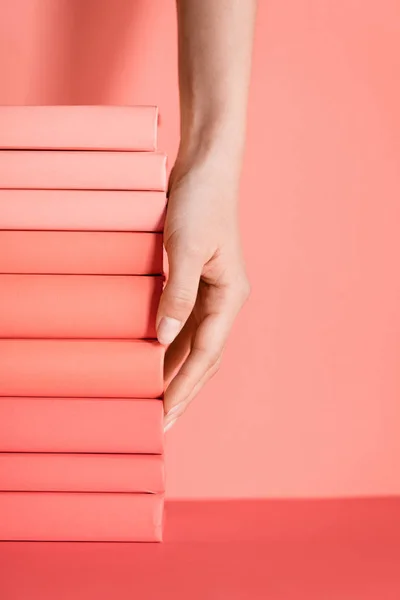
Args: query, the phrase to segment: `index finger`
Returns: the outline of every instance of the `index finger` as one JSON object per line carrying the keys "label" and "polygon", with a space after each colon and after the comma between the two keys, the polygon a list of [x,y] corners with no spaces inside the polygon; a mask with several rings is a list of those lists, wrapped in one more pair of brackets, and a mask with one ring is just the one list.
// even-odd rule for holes
{"label": "index finger", "polygon": [[187,399],[192,396],[194,390],[201,380],[207,381],[206,374],[213,371],[220,358],[235,317],[238,311],[234,298],[228,298],[218,306],[218,312],[211,313],[200,323],[194,337],[191,349],[188,356],[166,390],[164,400],[165,411],[167,415],[174,409],[174,416],[180,414],[185,409]]}

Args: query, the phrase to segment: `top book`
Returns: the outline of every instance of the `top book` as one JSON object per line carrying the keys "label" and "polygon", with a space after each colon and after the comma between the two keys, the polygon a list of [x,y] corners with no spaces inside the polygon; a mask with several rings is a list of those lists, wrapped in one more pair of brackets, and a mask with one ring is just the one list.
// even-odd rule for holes
{"label": "top book", "polygon": [[156,106],[0,106],[0,149],[77,150],[156,151],[157,145],[158,110]]}

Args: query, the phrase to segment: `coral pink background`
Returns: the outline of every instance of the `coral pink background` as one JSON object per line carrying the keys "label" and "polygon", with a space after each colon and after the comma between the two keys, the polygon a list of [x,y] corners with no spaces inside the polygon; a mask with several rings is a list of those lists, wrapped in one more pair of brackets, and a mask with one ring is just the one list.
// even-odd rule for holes
{"label": "coral pink background", "polygon": [[[400,236],[400,108],[400,6],[396,0],[304,0],[260,0],[249,116],[249,133],[242,188],[242,229],[253,295],[236,324],[220,373],[204,391],[179,425],[167,436],[169,497],[318,496],[400,493]],[[160,144],[173,159],[178,139],[178,107],[176,61],[176,30],[174,2],[162,0],[14,0],[0,5],[0,102],[24,104],[158,103],[162,114]]]}

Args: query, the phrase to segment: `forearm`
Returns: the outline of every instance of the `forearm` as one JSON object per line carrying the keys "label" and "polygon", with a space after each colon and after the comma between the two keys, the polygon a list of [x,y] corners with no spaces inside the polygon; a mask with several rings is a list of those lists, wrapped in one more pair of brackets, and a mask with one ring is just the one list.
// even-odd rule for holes
{"label": "forearm", "polygon": [[180,156],[191,157],[207,156],[211,153],[223,154],[232,169],[233,163],[239,164],[244,144],[248,90],[250,75],[254,26],[257,0],[177,0],[179,57],[179,75],[181,114],[181,135]]}

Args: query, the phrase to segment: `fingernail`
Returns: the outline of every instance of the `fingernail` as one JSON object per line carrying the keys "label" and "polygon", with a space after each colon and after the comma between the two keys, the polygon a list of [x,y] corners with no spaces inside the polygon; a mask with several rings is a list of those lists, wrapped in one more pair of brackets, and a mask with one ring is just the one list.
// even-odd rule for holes
{"label": "fingernail", "polygon": [[184,404],[185,403],[181,402],[171,408],[166,414],[164,418],[164,432],[168,431],[177,420],[181,414],[183,409]]}
{"label": "fingernail", "polygon": [[166,414],[166,418],[173,416],[177,414],[182,410],[183,406],[183,402],[181,402],[171,408]]}
{"label": "fingernail", "polygon": [[164,428],[164,433],[165,433],[170,429],[171,429],[174,424],[175,424],[178,419],[177,417],[176,417],[166,424]]}
{"label": "fingernail", "polygon": [[166,345],[170,344],[176,337],[180,330],[182,325],[180,321],[174,318],[167,317],[163,317],[158,325],[157,334],[158,339],[161,344]]}

